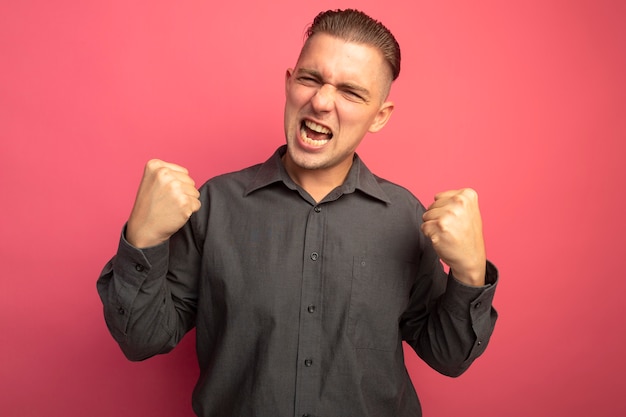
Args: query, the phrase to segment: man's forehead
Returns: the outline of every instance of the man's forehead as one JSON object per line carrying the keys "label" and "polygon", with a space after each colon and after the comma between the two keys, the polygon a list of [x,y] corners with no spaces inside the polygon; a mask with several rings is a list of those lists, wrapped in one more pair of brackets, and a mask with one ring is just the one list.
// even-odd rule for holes
{"label": "man's forehead", "polygon": [[313,62],[318,62],[323,63],[330,60],[342,61],[345,65],[360,61],[378,61],[382,62],[384,60],[381,52],[371,45],[349,41],[339,38],[324,34],[317,34],[308,39],[303,47],[298,61]]}
{"label": "man's forehead", "polygon": [[[355,76],[363,75],[368,70],[372,70],[376,67],[380,67],[380,71],[373,70],[377,74],[376,78],[384,76],[389,72],[389,77],[391,77],[390,70],[385,61],[382,51],[376,47],[367,43],[357,42],[338,37],[325,33],[316,33],[307,39],[302,49],[296,65],[297,68],[304,68],[320,70],[324,68],[327,59],[336,58],[354,58],[364,61],[368,61],[366,68],[352,68]],[[350,70],[345,67],[341,69]]]}

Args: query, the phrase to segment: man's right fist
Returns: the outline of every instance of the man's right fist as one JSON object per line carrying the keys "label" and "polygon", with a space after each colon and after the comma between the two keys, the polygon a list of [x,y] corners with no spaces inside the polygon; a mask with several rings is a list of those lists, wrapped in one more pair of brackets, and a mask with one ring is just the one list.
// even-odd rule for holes
{"label": "man's right fist", "polygon": [[126,238],[129,243],[138,248],[144,248],[157,245],[165,241],[182,227],[188,220],[191,214],[199,210],[201,205],[199,199],[200,195],[186,168],[159,160],[153,159],[146,164],[143,177],[140,184],[132,211],[127,223]]}

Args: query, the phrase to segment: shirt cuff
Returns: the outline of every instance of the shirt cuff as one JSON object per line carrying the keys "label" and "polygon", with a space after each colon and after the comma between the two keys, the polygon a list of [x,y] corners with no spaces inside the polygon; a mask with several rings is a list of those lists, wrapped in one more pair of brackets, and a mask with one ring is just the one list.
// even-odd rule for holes
{"label": "shirt cuff", "polygon": [[135,247],[128,242],[125,237],[126,226],[124,226],[118,246],[118,250],[113,265],[114,273],[120,277],[129,285],[139,288],[144,282],[152,277],[163,276],[167,272],[169,253],[169,240],[158,245],[141,249]]}
{"label": "shirt cuff", "polygon": [[[455,279],[451,272],[449,273],[446,291],[443,297],[443,305],[446,310],[460,318],[477,317],[488,313],[491,309],[493,299],[498,280],[498,271],[492,263],[487,260],[486,267],[485,285],[478,287],[467,285]],[[470,314],[468,315],[468,308]]]}

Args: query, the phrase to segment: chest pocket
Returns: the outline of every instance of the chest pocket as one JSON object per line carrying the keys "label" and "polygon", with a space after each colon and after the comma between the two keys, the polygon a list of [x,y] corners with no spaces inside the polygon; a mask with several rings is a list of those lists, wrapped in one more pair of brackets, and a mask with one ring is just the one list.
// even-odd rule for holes
{"label": "chest pocket", "polygon": [[355,347],[361,349],[372,349],[388,351],[396,350],[400,342],[399,322],[402,314],[408,305],[412,281],[417,268],[416,264],[397,260],[372,257],[354,257],[348,328],[349,336]]}

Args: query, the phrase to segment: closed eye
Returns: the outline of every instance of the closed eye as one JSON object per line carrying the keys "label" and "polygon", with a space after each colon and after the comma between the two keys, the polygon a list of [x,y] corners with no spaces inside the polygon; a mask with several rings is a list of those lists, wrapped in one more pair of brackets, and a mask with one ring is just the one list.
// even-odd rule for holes
{"label": "closed eye", "polygon": [[296,81],[304,85],[313,86],[322,84],[322,78],[320,74],[316,71],[301,68],[297,71],[296,76]]}
{"label": "closed eye", "polygon": [[355,91],[349,90],[344,90],[344,94],[346,95],[348,99],[359,101],[366,101],[364,97],[362,95]]}
{"label": "closed eye", "polygon": [[295,79],[300,83],[306,85],[316,85],[321,84],[319,80],[311,76],[299,76]]}
{"label": "closed eye", "polygon": [[[369,103],[370,99],[370,94],[369,90],[357,84],[350,82],[336,84],[334,85],[347,100],[359,103]],[[317,87],[326,83],[322,76],[318,71],[304,68],[297,69],[296,77],[296,81],[304,86]]]}

